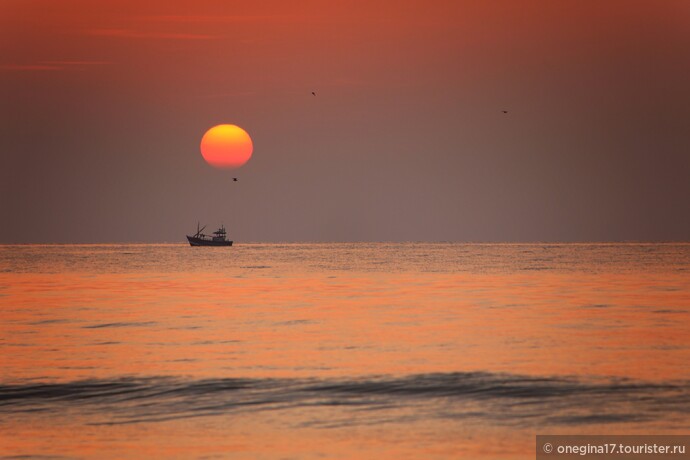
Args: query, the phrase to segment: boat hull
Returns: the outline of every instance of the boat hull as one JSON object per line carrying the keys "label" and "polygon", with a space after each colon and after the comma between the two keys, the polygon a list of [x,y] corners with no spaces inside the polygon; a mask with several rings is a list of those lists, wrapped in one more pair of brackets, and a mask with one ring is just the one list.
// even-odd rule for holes
{"label": "boat hull", "polygon": [[232,240],[216,241],[186,235],[187,238],[191,246],[204,246],[223,247],[232,246],[233,242]]}

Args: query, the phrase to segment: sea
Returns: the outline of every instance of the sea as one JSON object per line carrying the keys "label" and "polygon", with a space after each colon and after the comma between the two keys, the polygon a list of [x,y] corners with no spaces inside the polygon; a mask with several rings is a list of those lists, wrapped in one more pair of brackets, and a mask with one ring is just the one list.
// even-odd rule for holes
{"label": "sea", "polygon": [[194,248],[182,244],[0,245],[0,459],[81,459],[534,459],[536,434],[687,434],[690,427],[690,243],[508,244],[413,243],[245,244],[224,248]]}

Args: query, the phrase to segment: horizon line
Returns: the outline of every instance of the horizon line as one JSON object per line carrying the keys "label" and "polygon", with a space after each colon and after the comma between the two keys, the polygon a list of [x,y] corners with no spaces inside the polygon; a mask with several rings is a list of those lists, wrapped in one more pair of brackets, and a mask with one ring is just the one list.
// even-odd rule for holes
{"label": "horizon line", "polygon": [[[455,244],[478,245],[601,245],[612,244],[627,245],[690,244],[690,240],[568,240],[542,241],[537,240],[531,241],[500,241],[452,240],[406,240],[402,241],[390,240],[323,241],[313,240],[293,240],[291,241],[246,241],[238,244],[248,244],[252,245],[261,244],[293,244],[297,245],[302,244]],[[0,246],[28,246],[32,245],[43,246],[60,246],[73,245],[77,246],[122,245],[190,245],[185,241],[162,241],[156,242],[128,241],[114,242],[27,242],[5,243],[0,242]],[[233,241],[235,247],[237,242]]]}

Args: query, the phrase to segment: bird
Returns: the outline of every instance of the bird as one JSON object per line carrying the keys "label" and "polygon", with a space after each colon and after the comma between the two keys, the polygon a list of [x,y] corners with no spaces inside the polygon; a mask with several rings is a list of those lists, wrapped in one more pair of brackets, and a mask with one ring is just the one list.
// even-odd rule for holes
{"label": "bird", "polygon": [[503,110],[502,113],[506,114],[509,112],[507,110]]}
{"label": "bird", "polygon": [[233,180],[234,181],[238,181],[238,178],[234,177]]}
{"label": "bird", "polygon": [[310,93],[314,96],[316,96],[316,93],[313,91]]}

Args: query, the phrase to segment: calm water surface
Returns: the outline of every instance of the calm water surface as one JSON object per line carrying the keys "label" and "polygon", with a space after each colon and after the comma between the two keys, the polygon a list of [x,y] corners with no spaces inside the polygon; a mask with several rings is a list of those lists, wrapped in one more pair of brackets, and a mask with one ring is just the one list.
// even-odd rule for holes
{"label": "calm water surface", "polygon": [[378,244],[245,244],[230,248],[191,248],[185,245],[48,245],[0,246],[0,457],[77,458],[375,458],[379,459],[534,458],[535,433],[687,434],[690,421],[690,244],[603,244],[531,245]]}

